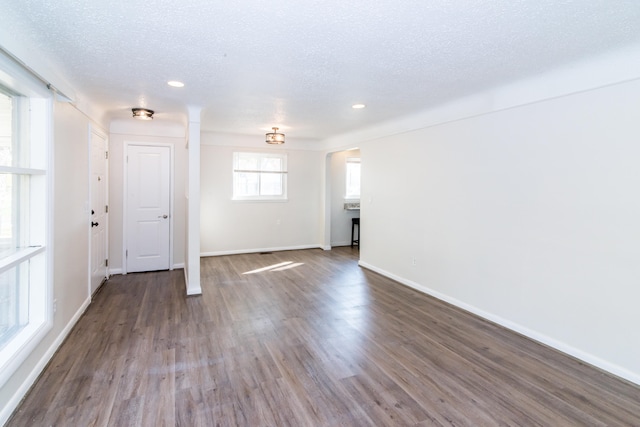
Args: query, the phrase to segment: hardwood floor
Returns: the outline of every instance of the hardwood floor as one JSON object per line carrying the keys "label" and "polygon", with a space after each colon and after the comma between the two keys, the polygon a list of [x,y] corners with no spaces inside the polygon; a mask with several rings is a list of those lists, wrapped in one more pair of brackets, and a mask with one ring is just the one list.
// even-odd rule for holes
{"label": "hardwood floor", "polygon": [[313,250],[203,258],[203,297],[184,297],[183,271],[145,273],[115,276],[107,282],[7,425],[12,426],[158,426],[167,425],[192,426],[420,426],[443,425],[470,426],[518,425],[533,426],[625,426],[640,425],[640,388],[493,324],[356,266],[357,249],[339,248],[329,251]]}

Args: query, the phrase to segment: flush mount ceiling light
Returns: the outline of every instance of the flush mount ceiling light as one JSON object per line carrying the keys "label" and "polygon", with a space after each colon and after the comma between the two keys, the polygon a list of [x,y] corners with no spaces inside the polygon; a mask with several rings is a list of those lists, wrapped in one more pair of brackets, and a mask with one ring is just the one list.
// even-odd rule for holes
{"label": "flush mount ceiling light", "polygon": [[133,117],[140,120],[152,120],[153,118],[154,111],[152,110],[147,109],[143,108],[132,108]]}
{"label": "flush mount ceiling light", "polygon": [[285,136],[283,133],[279,133],[277,132],[279,128],[277,127],[273,127],[273,132],[269,133],[266,134],[266,143],[271,144],[284,144],[285,140]]}
{"label": "flush mount ceiling light", "polygon": [[367,105],[359,103],[361,104],[356,104],[352,105],[352,108],[355,109],[362,109],[366,107],[366,106]]}
{"label": "flush mount ceiling light", "polygon": [[168,85],[173,87],[180,88],[184,87],[184,83],[179,81],[172,80],[167,82]]}

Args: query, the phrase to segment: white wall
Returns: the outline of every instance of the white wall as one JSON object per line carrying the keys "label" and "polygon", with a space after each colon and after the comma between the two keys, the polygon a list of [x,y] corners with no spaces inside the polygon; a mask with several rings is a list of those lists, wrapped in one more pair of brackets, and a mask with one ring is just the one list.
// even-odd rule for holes
{"label": "white wall", "polygon": [[54,270],[53,285],[53,295],[57,302],[57,311],[54,315],[53,327],[22,365],[0,390],[0,422],[8,416],[21,399],[89,303],[90,299],[88,285],[89,251],[88,242],[90,229],[89,199],[88,127],[91,121],[71,105],[57,102],[54,107],[54,168],[54,181],[53,202],[54,206],[53,255]]}
{"label": "white wall", "polygon": [[[352,218],[359,218],[360,211],[344,210],[346,187],[346,161],[347,157],[360,157],[360,150],[350,150],[337,152],[332,154],[330,159],[331,211],[331,246],[343,246],[351,244],[351,230]],[[356,237],[359,231],[355,231]]]}
{"label": "white wall", "polygon": [[109,222],[109,267],[112,274],[122,273],[123,263],[123,227],[124,175],[124,151],[127,142],[136,142],[170,144],[174,146],[174,188],[173,225],[173,258],[174,268],[180,268],[184,267],[185,241],[185,201],[187,162],[187,152],[184,126],[179,124],[158,122],[142,122],[133,119],[125,121],[115,121],[111,123],[109,138]]}
{"label": "white wall", "polygon": [[[284,146],[278,147],[254,146],[249,143],[233,146],[211,145],[216,143],[216,135],[203,132],[201,151],[201,251],[204,256],[233,253],[321,246],[322,226],[321,204],[324,178],[325,156],[322,152],[291,149],[289,140]],[[232,201],[232,164],[234,151],[274,151],[285,152],[288,156],[288,202],[278,202]]]}
{"label": "white wall", "polygon": [[360,144],[363,166],[362,219],[367,238],[361,250],[361,264],[487,317],[640,384],[640,340],[635,328],[640,324],[640,196],[640,142],[640,80],[636,80],[427,127]]}

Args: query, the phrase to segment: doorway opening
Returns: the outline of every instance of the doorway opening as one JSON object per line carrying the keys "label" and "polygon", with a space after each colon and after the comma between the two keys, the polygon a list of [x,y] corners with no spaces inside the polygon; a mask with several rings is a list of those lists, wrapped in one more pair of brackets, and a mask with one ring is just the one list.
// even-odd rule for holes
{"label": "doorway opening", "polygon": [[[360,149],[352,149],[329,153],[326,159],[326,198],[325,221],[325,249],[340,246],[352,246],[354,239],[360,240],[360,231],[359,220],[357,226],[353,229],[354,219],[360,219]],[[359,249],[359,243],[353,247]]]}

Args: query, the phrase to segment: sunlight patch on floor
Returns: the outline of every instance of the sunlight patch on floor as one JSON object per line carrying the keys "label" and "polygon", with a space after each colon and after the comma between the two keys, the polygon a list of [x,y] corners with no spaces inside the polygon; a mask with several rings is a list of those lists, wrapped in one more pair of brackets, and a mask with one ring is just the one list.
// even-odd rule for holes
{"label": "sunlight patch on floor", "polygon": [[259,272],[272,271],[270,272],[277,271],[281,271],[297,267],[302,265],[305,263],[293,263],[292,261],[288,261],[257,269],[243,273],[243,275],[261,273]]}
{"label": "sunlight patch on floor", "polygon": [[272,269],[269,271],[281,271],[286,270],[300,266],[304,264],[305,263],[291,263],[289,265],[277,268]]}

